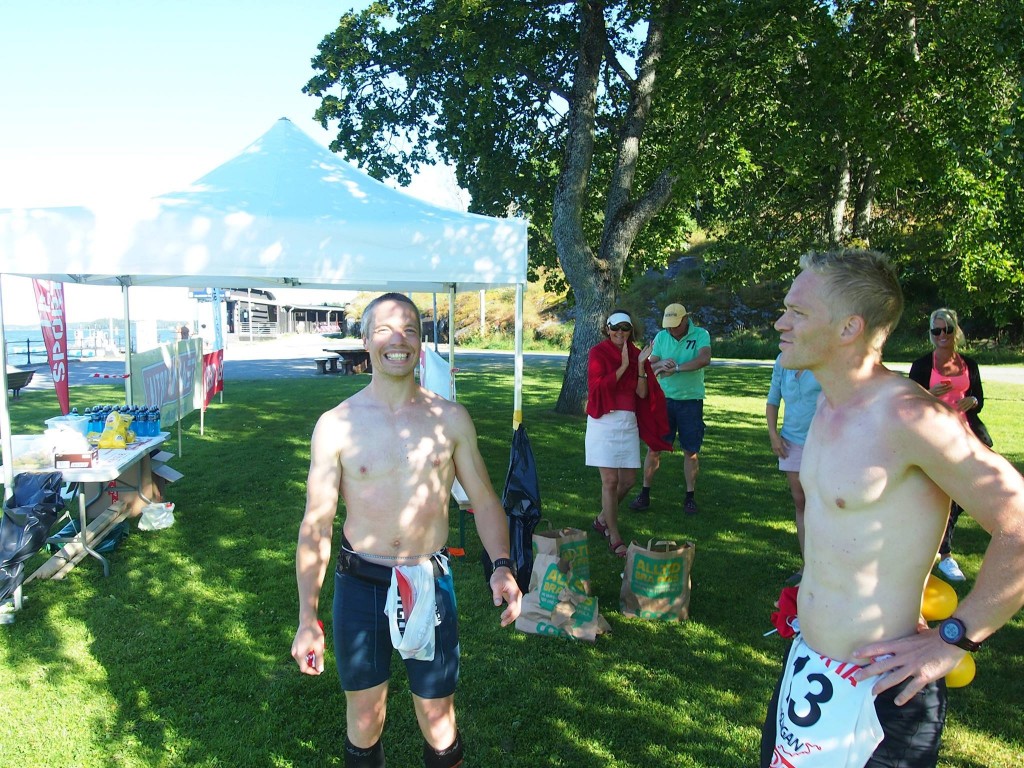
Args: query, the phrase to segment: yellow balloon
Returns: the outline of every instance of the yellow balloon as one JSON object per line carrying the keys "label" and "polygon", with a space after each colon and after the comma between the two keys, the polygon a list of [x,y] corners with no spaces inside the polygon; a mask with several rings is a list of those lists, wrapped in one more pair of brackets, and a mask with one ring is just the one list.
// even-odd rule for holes
{"label": "yellow balloon", "polygon": [[972,655],[968,653],[963,658],[946,676],[946,685],[950,688],[957,688],[966,686],[974,679],[976,671],[976,665]]}
{"label": "yellow balloon", "polygon": [[933,621],[942,620],[950,617],[956,609],[958,602],[957,594],[949,584],[933,575],[929,574],[923,593],[921,612],[926,621]]}

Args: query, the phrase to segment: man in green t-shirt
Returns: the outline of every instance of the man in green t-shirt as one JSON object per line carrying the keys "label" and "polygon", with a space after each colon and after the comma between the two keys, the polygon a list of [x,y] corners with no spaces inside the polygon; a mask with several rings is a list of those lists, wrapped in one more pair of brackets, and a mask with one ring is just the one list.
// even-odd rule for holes
{"label": "man in green t-shirt", "polygon": [[[655,337],[650,362],[665,395],[668,414],[669,431],[665,438],[668,443],[673,443],[677,435],[684,458],[684,473],[686,485],[684,512],[691,515],[699,511],[694,497],[695,485],[699,467],[698,455],[704,437],[703,402],[705,396],[704,369],[711,361],[710,336],[706,329],[695,326],[682,304],[670,304],[665,310],[662,324],[663,328]],[[650,491],[653,479],[660,465],[661,452],[648,449],[644,464],[643,486],[638,496],[628,505],[635,510],[646,510],[650,505]]]}

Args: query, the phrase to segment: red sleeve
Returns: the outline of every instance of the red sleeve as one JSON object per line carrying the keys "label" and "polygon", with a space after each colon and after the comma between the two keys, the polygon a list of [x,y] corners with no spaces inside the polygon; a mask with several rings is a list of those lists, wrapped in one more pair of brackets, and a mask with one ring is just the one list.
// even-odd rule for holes
{"label": "red sleeve", "polygon": [[[591,348],[588,359],[588,399],[586,412],[590,417],[599,418],[611,410],[614,399],[614,390],[617,384],[617,380],[615,374],[621,361],[621,352],[609,342],[603,341]],[[610,354],[612,349],[616,355]]]}

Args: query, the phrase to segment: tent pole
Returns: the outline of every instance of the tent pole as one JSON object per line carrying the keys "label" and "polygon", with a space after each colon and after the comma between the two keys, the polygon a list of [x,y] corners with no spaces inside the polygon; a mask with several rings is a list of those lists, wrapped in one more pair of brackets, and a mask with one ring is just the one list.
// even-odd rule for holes
{"label": "tent pole", "polygon": [[0,370],[2,370],[3,392],[0,398],[0,448],[2,452],[3,463],[4,499],[9,499],[13,493],[14,461],[7,382],[7,349],[5,325],[3,316],[2,295],[2,285],[0,285]]}
{"label": "tent pole", "polygon": [[523,419],[522,408],[523,353],[524,284],[518,282],[516,286],[515,301],[515,321],[514,342],[515,350],[513,431],[517,430]]}
{"label": "tent pole", "polygon": [[437,295],[436,291],[432,294],[433,302],[433,308],[432,316],[433,320],[432,324],[434,349],[435,353],[438,352],[438,345],[439,339],[437,309]]}
{"label": "tent pole", "polygon": [[[450,389],[452,396],[452,401],[457,399],[455,372],[455,314],[456,286],[453,282],[449,287],[448,330],[449,339],[448,343],[449,349],[449,363]],[[435,334],[437,334],[436,312],[435,314]]]}
{"label": "tent pole", "polygon": [[177,343],[174,358],[174,370],[176,375],[178,391],[177,414],[177,422],[178,456],[182,456],[182,429],[184,392],[183,390],[184,378],[182,370],[180,343]]}
{"label": "tent pole", "polygon": [[125,395],[125,403],[130,406],[134,404],[132,396],[132,387],[130,378],[131,370],[131,331],[130,308],[129,296],[127,283],[122,282],[123,306],[123,311],[125,322],[124,334],[125,342],[125,364],[124,371],[127,377],[124,379]]}
{"label": "tent pole", "polygon": [[[5,325],[3,318],[2,293],[2,285],[0,285],[0,370],[2,370],[3,392],[0,398],[0,450],[2,450],[3,465],[4,499],[5,503],[13,494],[14,458],[7,385],[7,349]],[[14,612],[20,611],[22,607],[22,589],[20,584],[15,590],[12,596]]]}

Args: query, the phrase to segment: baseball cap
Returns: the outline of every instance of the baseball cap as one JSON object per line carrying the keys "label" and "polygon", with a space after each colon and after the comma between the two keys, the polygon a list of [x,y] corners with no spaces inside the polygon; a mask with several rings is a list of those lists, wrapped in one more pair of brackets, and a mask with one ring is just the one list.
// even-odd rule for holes
{"label": "baseball cap", "polygon": [[674,303],[667,306],[664,313],[662,323],[662,327],[668,329],[677,327],[687,315],[685,307],[680,304]]}
{"label": "baseball cap", "polygon": [[620,312],[615,312],[607,320],[607,325],[610,326],[622,323],[626,323],[632,326],[632,322],[627,314]]}

